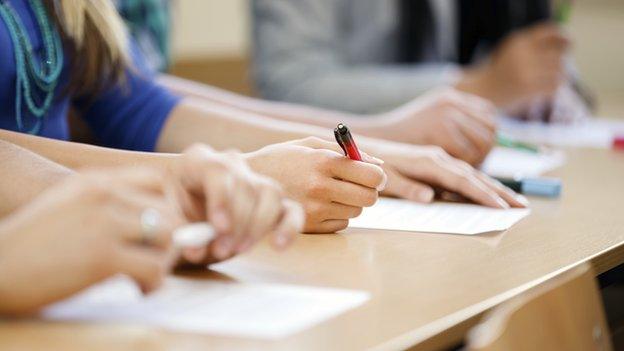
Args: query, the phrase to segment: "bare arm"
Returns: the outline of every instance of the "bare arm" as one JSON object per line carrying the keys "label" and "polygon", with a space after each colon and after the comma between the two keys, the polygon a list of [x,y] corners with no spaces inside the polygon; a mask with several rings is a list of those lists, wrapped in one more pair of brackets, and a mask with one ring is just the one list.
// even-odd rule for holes
{"label": "bare arm", "polygon": [[0,139],[4,140],[29,150],[63,166],[72,169],[95,167],[131,166],[140,164],[145,166],[166,167],[170,165],[176,157],[176,155],[118,150],[71,142],[67,142],[8,131],[0,129]]}
{"label": "bare arm", "polygon": [[254,113],[245,110],[208,99],[186,98],[172,112],[159,138],[157,145],[157,152],[179,152],[194,142],[202,142],[210,145],[217,150],[225,150],[233,148],[246,152],[256,150],[267,145],[313,136],[331,140],[333,136],[331,129],[312,125],[279,120]]}
{"label": "bare arm", "polygon": [[2,166],[2,175],[0,179],[0,217],[4,217],[19,207],[29,202],[42,191],[73,172],[69,169],[16,145],[0,140],[0,163]]}
{"label": "bare arm", "polygon": [[370,135],[369,130],[373,130],[381,123],[380,119],[384,118],[384,114],[361,115],[284,102],[264,100],[238,94],[212,86],[162,73],[158,78],[158,83],[180,95],[198,98],[221,104],[247,112],[271,117],[277,119],[293,122],[305,123],[327,128],[334,128],[337,123],[342,122],[346,123],[352,128],[366,135]]}

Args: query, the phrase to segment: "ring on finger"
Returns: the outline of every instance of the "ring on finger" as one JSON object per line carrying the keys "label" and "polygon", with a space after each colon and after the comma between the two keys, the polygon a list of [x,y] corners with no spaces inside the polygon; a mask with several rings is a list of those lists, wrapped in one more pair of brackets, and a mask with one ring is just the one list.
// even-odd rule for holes
{"label": "ring on finger", "polygon": [[141,228],[141,243],[144,245],[150,245],[154,242],[159,227],[161,223],[161,215],[159,211],[153,208],[148,208],[142,211],[140,218]]}

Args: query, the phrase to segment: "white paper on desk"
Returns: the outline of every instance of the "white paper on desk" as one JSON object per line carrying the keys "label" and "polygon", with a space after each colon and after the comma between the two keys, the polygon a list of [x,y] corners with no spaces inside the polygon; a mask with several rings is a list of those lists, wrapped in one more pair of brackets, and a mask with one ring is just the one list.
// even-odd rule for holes
{"label": "white paper on desk", "polygon": [[481,166],[481,170],[490,176],[515,178],[513,177],[536,177],[562,166],[565,162],[565,155],[563,151],[559,150],[550,150],[537,153],[503,147],[495,147],[490,153]]}
{"label": "white paper on desk", "polygon": [[605,148],[611,148],[612,141],[614,136],[624,134],[624,121],[599,118],[591,118],[574,124],[556,123],[548,124],[534,121],[532,122],[521,121],[508,117],[501,117],[499,120],[499,128],[503,134],[510,137],[515,140],[542,145],[580,147]]}
{"label": "white paper on desk", "polygon": [[44,319],[64,321],[84,321],[138,324],[152,326],[174,331],[200,333],[264,339],[277,339],[296,333],[362,304],[369,299],[369,293],[362,291],[277,284],[253,284],[221,282],[173,277],[167,278],[165,284],[157,291],[145,297],[141,293],[137,286],[127,277],[117,276],[93,287],[76,296],[53,305],[43,311],[42,315]]}
{"label": "white paper on desk", "polygon": [[447,203],[438,202],[429,204],[421,204],[405,200],[386,198],[382,198],[373,206],[365,209],[360,216],[350,221],[350,227],[376,229],[439,233],[472,235],[489,232],[506,230],[530,213],[530,209],[510,209],[506,210],[490,208],[473,204]]}

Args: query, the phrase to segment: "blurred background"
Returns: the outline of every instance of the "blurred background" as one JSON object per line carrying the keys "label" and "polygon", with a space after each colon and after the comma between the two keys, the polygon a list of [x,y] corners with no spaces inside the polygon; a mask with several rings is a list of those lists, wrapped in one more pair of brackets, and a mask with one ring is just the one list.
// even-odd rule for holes
{"label": "blurred background", "polygon": [[[249,0],[173,0],[173,24],[174,32],[172,37],[173,61],[171,73],[248,95],[254,95],[249,73],[250,29]],[[576,0],[568,27],[574,42],[573,52],[583,79],[596,95],[598,99],[598,115],[608,117],[624,119],[624,57],[624,0]]]}

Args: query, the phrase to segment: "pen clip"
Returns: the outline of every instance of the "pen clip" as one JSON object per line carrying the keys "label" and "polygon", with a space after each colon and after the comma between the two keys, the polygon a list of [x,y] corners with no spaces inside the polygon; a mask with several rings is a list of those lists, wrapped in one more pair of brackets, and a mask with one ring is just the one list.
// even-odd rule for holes
{"label": "pen clip", "polygon": [[337,142],[343,151],[345,156],[348,156],[348,154],[341,135],[338,130],[338,128],[335,128],[334,131],[334,135]]}

